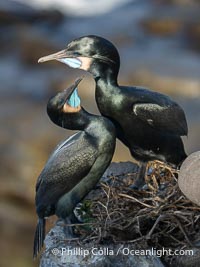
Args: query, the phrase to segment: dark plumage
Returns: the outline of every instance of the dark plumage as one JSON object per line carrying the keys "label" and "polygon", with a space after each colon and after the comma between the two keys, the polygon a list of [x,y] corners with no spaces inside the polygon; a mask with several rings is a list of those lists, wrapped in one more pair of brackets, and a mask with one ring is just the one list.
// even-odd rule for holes
{"label": "dark plumage", "polygon": [[43,245],[45,234],[45,218],[54,214],[64,219],[70,215],[75,207],[82,199],[95,185],[103,174],[110,163],[115,149],[115,128],[109,120],[103,117],[90,114],[78,105],[80,100],[75,89],[80,80],[74,84],[74,85],[50,99],[47,106],[47,111],[50,118],[53,122],[62,127],[80,131],[69,138],[60,144],[51,155],[48,160],[38,179],[36,187],[36,207],[38,218],[38,223],[36,229],[34,244],[34,250],[33,254],[35,258]]}
{"label": "dark plumage", "polygon": [[117,81],[120,63],[119,53],[112,43],[105,39],[97,36],[86,36],[77,39],[68,44],[66,49],[59,52],[40,59],[39,62],[51,60],[58,60],[74,68],[79,68],[91,73],[96,81],[96,101],[99,109],[102,115],[110,119],[116,127],[117,131],[117,136],[129,149],[133,157],[144,164],[140,171],[139,178],[144,178],[145,169],[148,161],[156,159],[171,164],[178,168],[186,156],[181,136],[187,135],[188,131],[187,124],[184,112],[178,104],[165,95],[142,88],[138,87],[120,86]]}

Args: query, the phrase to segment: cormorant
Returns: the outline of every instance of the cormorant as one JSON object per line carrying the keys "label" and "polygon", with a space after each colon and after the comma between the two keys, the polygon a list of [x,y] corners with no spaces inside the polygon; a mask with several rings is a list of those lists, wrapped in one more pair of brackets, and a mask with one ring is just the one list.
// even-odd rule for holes
{"label": "cormorant", "polygon": [[148,161],[155,160],[159,160],[171,164],[175,167],[179,167],[182,162],[187,156],[184,150],[184,146],[182,141],[181,136],[187,135],[188,131],[187,124],[184,112],[181,107],[167,96],[144,88],[135,86],[131,87],[118,85],[117,79],[120,65],[120,58],[117,50],[111,42],[101,37],[91,35],[78,38],[69,43],[65,49],[59,52],[39,59],[39,63],[51,60],[57,60],[62,62],[71,67],[82,69],[92,74],[96,83],[96,89],[95,94],[97,105],[101,114],[111,120],[117,128],[117,137],[129,148],[130,152],[134,158],[142,163],[135,186],[139,185],[143,183],[146,170],[146,165]]}
{"label": "cormorant", "polygon": [[54,151],[49,158],[37,181],[36,188],[36,199],[35,199],[38,221],[35,234],[33,256],[36,257],[42,247],[45,236],[45,218],[55,214],[60,218],[64,219],[70,215],[75,207],[95,185],[101,177],[110,163],[115,149],[116,138],[115,127],[108,119],[101,116],[93,115],[89,113],[80,106],[80,99],[77,92],[77,87],[81,79],[79,79],[69,88],[57,94],[49,100],[47,107],[47,112],[51,120],[56,124],[62,127],[73,130],[80,130],[79,132],[70,137],[59,145]]}

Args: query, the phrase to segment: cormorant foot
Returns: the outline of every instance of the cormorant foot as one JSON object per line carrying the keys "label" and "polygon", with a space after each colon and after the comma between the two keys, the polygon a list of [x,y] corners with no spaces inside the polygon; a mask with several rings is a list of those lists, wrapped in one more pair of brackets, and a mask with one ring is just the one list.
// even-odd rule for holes
{"label": "cormorant foot", "polygon": [[141,166],[138,173],[134,184],[130,186],[131,189],[138,190],[143,189],[143,188],[145,185],[146,184],[145,181],[146,170],[147,164],[146,162],[142,162],[141,165]]}
{"label": "cormorant foot", "polygon": [[67,239],[70,239],[76,237],[73,231],[73,230],[72,226],[65,225],[64,228],[64,232]]}
{"label": "cormorant foot", "polygon": [[74,223],[72,222],[71,218],[67,217],[64,221],[65,221],[64,232],[67,238],[72,239],[70,238],[75,238],[76,236],[74,233],[73,228],[74,227],[70,225]]}
{"label": "cormorant foot", "polygon": [[[74,214],[73,212],[64,220],[65,222],[64,231],[67,238],[74,238],[78,236],[74,233],[74,228],[76,224],[81,224],[81,223]],[[74,224],[74,226],[69,226],[72,224]]]}

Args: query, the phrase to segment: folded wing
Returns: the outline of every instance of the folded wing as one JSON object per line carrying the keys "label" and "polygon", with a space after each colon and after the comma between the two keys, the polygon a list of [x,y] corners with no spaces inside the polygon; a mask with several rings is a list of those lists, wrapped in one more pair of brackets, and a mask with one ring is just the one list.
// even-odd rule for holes
{"label": "folded wing", "polygon": [[43,210],[43,208],[56,204],[58,200],[61,196],[69,191],[86,176],[89,172],[95,161],[97,157],[97,150],[95,144],[91,144],[86,138],[82,137],[73,139],[71,139],[70,142],[66,142],[60,145],[53,153],[47,162],[45,166],[38,179],[36,187],[36,202],[37,210]]}
{"label": "folded wing", "polygon": [[170,134],[175,135],[183,136],[188,134],[188,129],[186,120],[184,112],[181,108],[180,106],[175,103],[168,105],[162,105],[151,103],[138,103],[133,106],[133,111],[136,116],[156,130],[161,132]]}

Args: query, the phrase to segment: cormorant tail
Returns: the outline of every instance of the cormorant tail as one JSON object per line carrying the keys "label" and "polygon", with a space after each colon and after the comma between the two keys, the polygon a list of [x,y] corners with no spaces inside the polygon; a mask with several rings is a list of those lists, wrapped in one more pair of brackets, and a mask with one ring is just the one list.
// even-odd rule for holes
{"label": "cormorant tail", "polygon": [[35,259],[39,253],[42,247],[43,247],[45,236],[45,219],[43,218],[39,218],[38,221],[36,228],[34,240],[33,254],[33,258]]}

